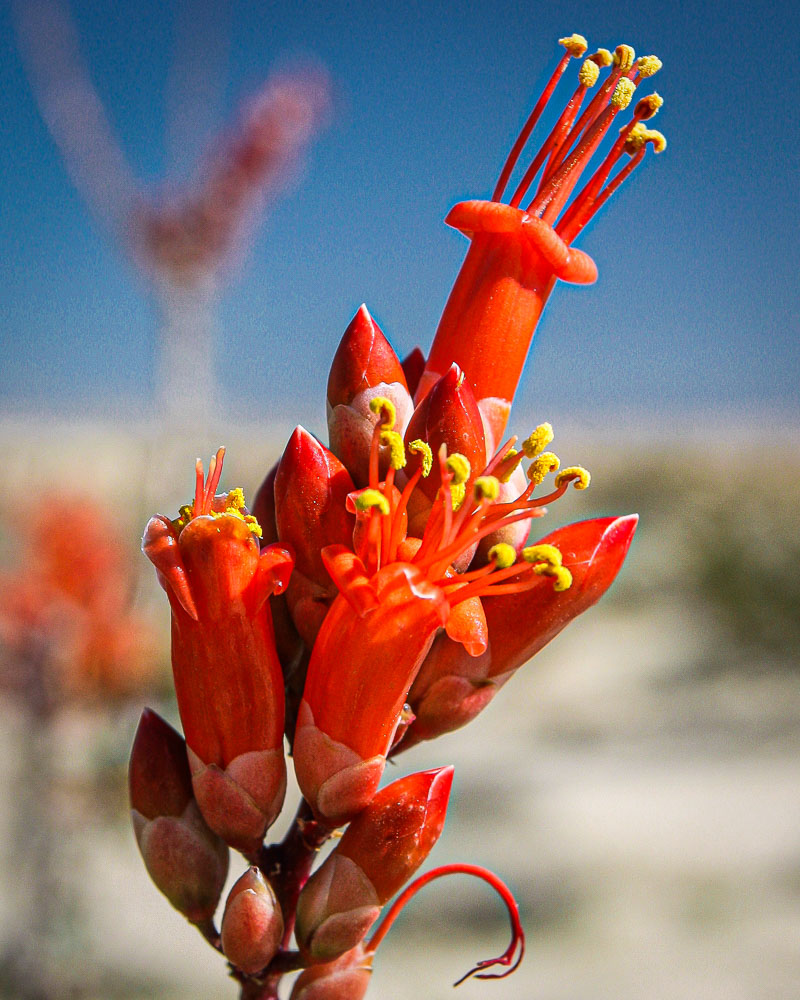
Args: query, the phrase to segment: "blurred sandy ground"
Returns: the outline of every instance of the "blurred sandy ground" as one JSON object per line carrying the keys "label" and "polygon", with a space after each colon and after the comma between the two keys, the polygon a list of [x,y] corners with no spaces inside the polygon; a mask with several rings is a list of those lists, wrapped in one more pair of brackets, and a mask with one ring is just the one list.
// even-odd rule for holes
{"label": "blurred sandy ground", "polygon": [[[594,473],[592,489],[557,505],[543,530],[582,517],[639,510],[643,519],[628,564],[611,593],[522,670],[471,728],[408,752],[403,769],[456,763],[453,806],[430,864],[459,860],[491,866],[515,889],[528,933],[528,955],[517,974],[499,983],[466,982],[455,995],[449,985],[477,959],[500,953],[507,942],[506,916],[487,888],[464,877],[435,883],[414,900],[380,950],[370,996],[384,1000],[493,998],[499,1000],[784,1000],[800,994],[800,542],[800,456],[788,428],[777,442],[731,426],[680,437],[671,432],[632,435],[624,453],[617,434],[563,429],[556,442],[566,462],[583,461]],[[140,704],[110,712],[69,710],[58,719],[53,752],[55,897],[61,902],[50,940],[35,944],[53,965],[50,997],[145,998],[235,997],[222,963],[155,890],[141,865],[127,817],[123,771]],[[227,443],[226,482],[252,494],[290,429],[228,429],[211,439],[169,438],[144,427],[28,423],[0,424],[4,469],[0,514],[0,561],[14,560],[16,521],[45,488],[87,489],[111,509],[134,550],[146,517],[157,508],[168,512],[189,496],[193,457]],[[26,780],[19,761],[27,722],[10,703],[0,706],[0,850],[0,953],[24,924],[34,873],[23,869],[16,807]],[[143,558],[136,605],[156,622],[167,646],[167,608]],[[0,977],[0,997],[18,992]]]}

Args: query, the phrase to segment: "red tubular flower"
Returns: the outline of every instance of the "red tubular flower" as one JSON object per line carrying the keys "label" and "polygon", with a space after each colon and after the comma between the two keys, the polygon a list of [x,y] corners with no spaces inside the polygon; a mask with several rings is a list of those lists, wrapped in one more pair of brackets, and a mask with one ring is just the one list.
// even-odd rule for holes
{"label": "red tubular flower", "polygon": [[404,740],[404,748],[459,728],[469,722],[484,708],[513,673],[549,642],[572,620],[599,600],[614,580],[626,556],[638,523],[636,514],[615,518],[598,518],[563,527],[548,535],[539,543],[557,547],[572,578],[572,585],[566,592],[558,593],[544,580],[525,592],[486,598],[484,604],[489,639],[486,651],[478,657],[468,657],[462,647],[444,634],[437,638],[409,693],[409,701],[416,716]]}
{"label": "red tubular flower", "polygon": [[337,591],[324,565],[320,550],[327,544],[346,544],[352,537],[355,518],[346,510],[346,498],[355,488],[349,473],[337,458],[302,427],[298,427],[291,436],[280,462],[275,480],[274,493],[277,530],[281,542],[289,545],[295,553],[296,564],[285,596],[295,625],[308,647],[312,646],[326,613]]}
{"label": "red tubular flower", "polygon": [[[491,450],[499,443],[538,319],[557,278],[572,283],[592,283],[598,274],[593,259],[570,245],[578,232],[642,159],[648,141],[658,152],[665,145],[661,134],[644,130],[640,122],[655,115],[662,99],[654,94],[638,102],[633,116],[594,175],[565,212],[565,207],[575,185],[620,111],[628,106],[638,82],[657,71],[661,63],[652,55],[635,61],[632,48],[619,45],[614,56],[602,49],[583,62],[577,88],[507,204],[500,202],[509,179],[534,127],[572,57],[582,57],[588,45],[580,35],[560,39],[566,51],[510,153],[490,201],[467,201],[454,206],[445,221],[471,239],[471,246],[445,307],[415,399],[420,400],[454,361],[466,373],[486,422]],[[601,67],[610,66],[610,73],[579,119],[578,113],[589,89],[597,84]],[[634,159],[609,180],[613,168],[626,153]],[[539,179],[532,198],[523,209],[522,202],[538,174]]]}
{"label": "red tubular flower", "polygon": [[370,447],[377,415],[370,409],[370,402],[376,396],[389,398],[395,407],[399,430],[404,429],[413,409],[403,368],[392,347],[363,304],[347,328],[334,357],[329,376],[327,392],[328,423],[330,448],[343,463],[357,486],[364,486],[368,482]]}
{"label": "red tubular flower", "polygon": [[203,924],[213,917],[228,872],[228,847],[206,825],[194,799],[185,743],[181,736],[152,710],[144,709],[132,747],[129,770],[129,789],[132,819],[137,842],[151,878],[173,905],[193,923]]}
{"label": "red tubular flower", "polygon": [[[299,785],[319,821],[335,827],[351,819],[367,806],[375,794],[408,692],[439,628],[477,657],[486,650],[487,634],[481,599],[485,595],[514,593],[538,584],[540,575],[547,575],[559,591],[568,588],[571,579],[556,548],[546,546],[526,550],[520,563],[510,545],[496,547],[489,565],[458,575],[453,566],[482,539],[501,529],[538,515],[545,504],[563,495],[571,481],[581,488],[588,483],[588,473],[577,467],[560,472],[553,493],[534,499],[534,491],[558,460],[546,453],[533,464],[536,474],[521,495],[509,502],[498,504],[499,480],[490,474],[475,478],[473,494],[464,491],[472,472],[465,456],[441,448],[438,458],[440,486],[421,538],[406,537],[408,499],[433,464],[429,447],[421,441],[411,442],[408,451],[423,458],[400,492],[394,484],[394,473],[406,465],[406,450],[398,433],[392,429],[395,415],[390,400],[378,398],[372,404],[384,420],[373,429],[368,488],[350,495],[348,503],[357,516],[352,549],[342,545],[326,546],[321,555],[339,591],[321,627],[311,655],[294,739],[294,764]],[[486,471],[511,472],[523,455],[536,456],[542,448],[533,446],[534,433],[522,453],[497,454]],[[384,481],[378,479],[380,443],[389,448],[392,463]]]}
{"label": "red tubular flower", "polygon": [[174,522],[159,514],[148,522],[142,549],[154,564],[172,609],[172,663],[179,710],[185,733],[196,798],[209,826],[234,846],[246,852],[256,849],[281,807],[285,789],[285,767],[283,755],[283,680],[276,652],[267,598],[286,589],[294,558],[284,546],[271,545],[259,550],[259,525],[245,507],[241,489],[215,496],[225,449],[220,449],[210,465],[208,479],[204,484],[201,462],[197,463],[195,500]]}
{"label": "red tubular flower", "polygon": [[301,951],[312,961],[330,961],[354,947],[363,939],[378,916],[382,907],[416,871],[429,854],[443,828],[454,769],[450,766],[403,777],[380,791],[365,810],[353,820],[335,850],[305,886],[298,900],[296,934]]}
{"label": "red tubular flower", "polygon": [[221,943],[224,954],[232,964],[246,974],[255,974],[265,968],[278,951],[284,931],[284,924],[281,909],[270,885],[257,867],[251,866],[237,881],[232,888],[226,902],[221,928]]}

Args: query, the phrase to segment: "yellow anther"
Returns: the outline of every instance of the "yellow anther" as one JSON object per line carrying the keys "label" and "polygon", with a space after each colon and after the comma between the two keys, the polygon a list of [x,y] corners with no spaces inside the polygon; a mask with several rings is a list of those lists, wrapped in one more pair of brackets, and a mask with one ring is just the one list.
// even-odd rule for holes
{"label": "yellow anther", "polygon": [[559,39],[558,44],[562,45],[572,57],[578,58],[584,55],[588,47],[588,42],[581,34],[574,34],[573,35]]}
{"label": "yellow anther", "polygon": [[234,488],[227,493],[227,506],[239,509],[243,509],[245,506],[245,499],[243,491],[241,488]]}
{"label": "yellow anther", "polygon": [[642,123],[637,123],[629,134],[625,144],[625,150],[630,155],[634,155],[649,142],[653,145],[655,154],[662,152],[666,147],[667,143],[666,139],[662,133],[656,130],[647,129]]}
{"label": "yellow anther", "polygon": [[384,430],[393,430],[396,420],[396,409],[392,401],[386,397],[376,396],[371,399],[369,405],[371,411],[379,417],[386,415],[382,426]]}
{"label": "yellow anther", "polygon": [[178,520],[184,523],[188,523],[194,516],[194,507],[192,503],[191,505],[182,505],[179,509],[179,516]]}
{"label": "yellow anther", "polygon": [[452,507],[454,511],[459,510],[463,503],[466,495],[466,484],[462,482],[460,483],[452,483],[450,488]]}
{"label": "yellow anther", "polygon": [[665,136],[659,130],[646,130],[646,141],[652,143],[654,153],[658,154],[663,152],[667,146],[667,141]]}
{"label": "yellow anther", "polygon": [[589,486],[591,479],[590,473],[585,468],[578,466],[564,468],[556,477],[555,482],[556,487],[558,488],[565,484],[572,482],[576,490],[584,490]]}
{"label": "yellow anther", "polygon": [[614,62],[614,58],[611,52],[608,49],[600,48],[587,58],[591,59],[600,68],[605,68],[609,66]]}
{"label": "yellow anther", "polygon": [[541,484],[549,473],[558,471],[561,462],[553,452],[543,452],[531,465],[527,471],[528,480],[538,486]]}
{"label": "yellow anther", "polygon": [[641,77],[645,78],[656,74],[662,68],[663,64],[661,60],[655,55],[641,56],[637,62],[637,69]]}
{"label": "yellow anther", "polygon": [[469,479],[471,471],[471,467],[468,459],[462,454],[455,452],[446,458],[446,466],[452,475],[452,485],[456,486],[464,484]]}
{"label": "yellow anther", "polygon": [[630,103],[636,88],[635,84],[627,77],[623,77],[618,82],[611,99],[611,105],[620,110],[627,108]]}
{"label": "yellow anther", "polygon": [[[502,459],[501,464],[503,470],[497,477],[501,483],[506,483],[509,481],[511,476],[522,460],[523,454],[513,447],[508,449]],[[517,461],[512,462],[508,460],[516,457]]]}
{"label": "yellow anther", "polygon": [[385,430],[381,432],[380,439],[381,444],[386,445],[390,450],[390,464],[396,470],[404,468],[406,464],[406,457],[404,445],[402,437],[398,432]]}
{"label": "yellow anther", "polygon": [[477,478],[474,484],[474,495],[476,500],[479,501],[486,499],[492,501],[496,500],[499,494],[499,480],[493,476],[482,476]]}
{"label": "yellow anther", "polygon": [[579,72],[579,82],[583,87],[591,88],[596,84],[599,77],[599,67],[595,61],[590,57],[584,61]]}
{"label": "yellow anther", "polygon": [[238,519],[244,521],[245,517],[241,510],[237,507],[233,506],[229,506],[222,512],[216,513],[212,511],[212,517],[219,517],[224,515],[236,517]]}
{"label": "yellow anther", "polygon": [[496,568],[503,569],[510,567],[516,562],[516,551],[512,545],[500,542],[490,548],[488,555],[489,560],[495,563]]}
{"label": "yellow anther", "polygon": [[635,60],[635,50],[630,45],[624,44],[617,46],[613,57],[613,61],[616,66],[620,67],[623,73],[627,73],[632,67]]}
{"label": "yellow anther", "polygon": [[540,564],[533,567],[533,574],[554,578],[553,589],[557,592],[562,592],[569,589],[573,581],[571,572],[566,568],[560,565],[554,566],[547,564]]}
{"label": "yellow anther", "polygon": [[532,459],[538,456],[554,440],[554,433],[551,423],[545,422],[537,427],[531,434],[522,444],[522,450],[526,458]]}
{"label": "yellow anther", "polygon": [[542,543],[526,547],[522,551],[522,555],[525,561],[529,563],[543,563],[550,567],[561,566],[563,560],[561,551],[555,546],[546,543]]}
{"label": "yellow anther", "polygon": [[256,518],[252,515],[245,515],[244,519],[253,534],[260,538],[263,536],[263,531]]}
{"label": "yellow anther", "polygon": [[635,113],[638,119],[647,120],[655,116],[658,111],[663,105],[663,99],[659,94],[654,92],[638,101],[635,108]]}
{"label": "yellow anther", "polygon": [[357,511],[364,512],[374,509],[378,509],[382,515],[389,515],[389,505],[385,496],[377,490],[373,489],[366,489],[355,496],[354,505]]}
{"label": "yellow anther", "polygon": [[408,446],[408,451],[421,455],[422,473],[423,478],[426,478],[431,472],[433,461],[431,449],[427,443],[419,439],[414,439]]}

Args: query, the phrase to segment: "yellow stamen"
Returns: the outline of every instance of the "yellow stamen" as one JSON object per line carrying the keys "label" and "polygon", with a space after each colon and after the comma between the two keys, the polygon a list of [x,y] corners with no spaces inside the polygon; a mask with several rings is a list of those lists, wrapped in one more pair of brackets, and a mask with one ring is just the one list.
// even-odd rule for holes
{"label": "yellow stamen", "polygon": [[522,555],[525,561],[529,563],[543,563],[552,568],[561,566],[563,559],[561,551],[555,546],[546,543],[542,543],[526,547],[522,551]]}
{"label": "yellow stamen", "polygon": [[584,490],[589,486],[591,479],[590,473],[585,468],[578,466],[564,468],[556,477],[555,484],[557,488],[567,483],[572,482],[576,490]]}
{"label": "yellow stamen", "polygon": [[558,44],[562,45],[572,57],[582,57],[588,48],[588,42],[581,34],[574,34],[573,35],[559,39]]}
{"label": "yellow stamen", "polygon": [[553,589],[557,592],[562,592],[570,588],[573,581],[571,572],[566,568],[562,566],[551,566],[547,564],[542,564],[533,567],[533,574],[551,577],[554,579]]}
{"label": "yellow stamen", "polygon": [[663,105],[663,99],[658,93],[654,92],[638,101],[636,105],[635,112],[637,117],[643,120],[647,120],[655,116],[658,111]]}
{"label": "yellow stamen", "polygon": [[354,505],[357,511],[364,512],[373,509],[378,509],[382,515],[389,515],[389,505],[385,496],[377,490],[373,489],[365,489],[354,498]]}
{"label": "yellow stamen", "polygon": [[505,483],[509,481],[511,476],[521,462],[523,456],[518,450],[512,447],[508,449],[501,461],[501,465],[505,467],[508,459],[520,456],[514,463],[508,463],[508,467],[497,476],[500,482]]}
{"label": "yellow stamen", "polygon": [[238,509],[243,509],[245,506],[245,500],[243,490],[240,488],[234,488],[227,493],[227,501],[228,506]]}
{"label": "yellow stamen", "polygon": [[580,85],[591,89],[596,84],[599,77],[599,73],[600,69],[597,63],[590,56],[582,65],[578,76]]}
{"label": "yellow stamen", "polygon": [[494,476],[482,476],[477,478],[474,484],[474,495],[477,502],[486,499],[492,501],[497,499],[499,492],[499,480]]}
{"label": "yellow stamen", "polygon": [[550,472],[556,472],[560,466],[560,461],[554,453],[550,452],[544,452],[535,460],[527,470],[528,480],[538,486],[546,477]]}
{"label": "yellow stamen", "polygon": [[381,444],[388,446],[390,450],[390,464],[396,470],[404,468],[406,464],[406,455],[402,437],[398,432],[385,430],[381,432],[380,439]]}
{"label": "yellow stamen", "polygon": [[613,57],[613,61],[616,66],[620,67],[623,73],[627,73],[632,67],[635,60],[635,50],[630,45],[624,44],[617,46]]}
{"label": "yellow stamen", "polygon": [[446,458],[446,466],[452,475],[452,485],[456,486],[463,485],[469,479],[471,471],[469,460],[462,454],[455,452]]}
{"label": "yellow stamen", "polygon": [[662,68],[663,64],[661,60],[655,55],[641,56],[637,62],[637,68],[640,75],[644,78],[654,75]]}
{"label": "yellow stamen", "polygon": [[531,434],[522,444],[522,450],[527,458],[532,459],[538,456],[554,440],[554,433],[551,423],[545,422],[537,427]]}
{"label": "yellow stamen", "polygon": [[635,91],[636,87],[634,83],[626,77],[622,77],[618,82],[611,99],[611,105],[616,108],[622,110],[628,107]]}
{"label": "yellow stamen", "polygon": [[408,446],[408,451],[417,454],[421,455],[422,473],[422,477],[425,478],[430,474],[433,462],[432,451],[427,443],[419,439],[414,439]]}
{"label": "yellow stamen", "polygon": [[463,503],[466,495],[466,486],[464,482],[457,483],[453,482],[450,487],[452,507],[454,511],[459,510]]}
{"label": "yellow stamen", "polygon": [[245,522],[248,526],[253,534],[254,534],[259,538],[263,537],[263,531],[255,516],[249,514],[244,517]]}
{"label": "yellow stamen", "polygon": [[625,143],[625,149],[628,154],[632,156],[636,154],[641,148],[649,142],[653,145],[653,149],[656,154],[663,152],[667,145],[667,140],[661,131],[648,129],[643,124],[637,124],[631,131]]}
{"label": "yellow stamen", "polygon": [[512,545],[500,542],[490,548],[488,555],[489,560],[494,562],[497,569],[504,569],[513,565],[516,561],[516,551]]}
{"label": "yellow stamen", "polygon": [[600,68],[605,68],[611,65],[615,59],[612,54],[608,49],[600,48],[587,58],[591,59]]}
{"label": "yellow stamen", "polygon": [[382,426],[384,430],[390,431],[394,428],[396,420],[396,409],[392,401],[386,397],[376,396],[371,399],[369,405],[371,411],[379,417],[386,415]]}

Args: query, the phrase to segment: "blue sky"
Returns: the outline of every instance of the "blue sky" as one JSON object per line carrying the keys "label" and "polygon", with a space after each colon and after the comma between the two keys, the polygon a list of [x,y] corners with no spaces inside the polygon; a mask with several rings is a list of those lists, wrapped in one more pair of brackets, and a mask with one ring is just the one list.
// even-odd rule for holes
{"label": "blue sky", "polygon": [[[750,4],[402,3],[259,2],[200,0],[191,16],[209,51],[209,93],[221,79],[220,106],[229,114],[276,64],[309,57],[328,67],[336,92],[331,122],[312,149],[304,170],[266,218],[243,265],[233,276],[221,303],[216,365],[228,409],[244,416],[321,423],[328,363],[351,314],[364,300],[400,352],[429,343],[467,243],[441,223],[450,205],[466,197],[488,197],[506,152],[559,55],[556,38],[580,30],[594,47],[629,42],[640,54],[656,52],[665,63],[654,84],[666,102],[655,124],[669,137],[668,151],[647,163],[579,239],[600,266],[597,286],[557,288],[540,325],[521,394],[521,407],[541,417],[614,413],[642,421],[726,416],[797,418],[800,353],[798,285],[798,123],[794,43],[800,21],[793,3]],[[14,45],[9,6],[0,6],[0,118],[4,134],[0,159],[0,339],[0,409],[4,412],[141,412],[153,396],[158,316],[145,284],[116,244],[89,216],[42,121]],[[73,0],[72,7],[92,76],[140,181],[158,184],[173,166],[165,138],[166,90],[181,18],[162,0]],[[186,141],[180,169],[203,147]]]}

